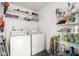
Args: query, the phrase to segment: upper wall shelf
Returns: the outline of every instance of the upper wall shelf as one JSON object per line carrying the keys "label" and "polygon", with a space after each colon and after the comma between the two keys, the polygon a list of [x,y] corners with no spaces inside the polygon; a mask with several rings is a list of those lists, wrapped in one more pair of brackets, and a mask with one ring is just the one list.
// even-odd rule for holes
{"label": "upper wall shelf", "polygon": [[66,25],[79,25],[79,22],[75,22],[73,23],[66,23]]}
{"label": "upper wall shelf", "polygon": [[79,25],[79,22],[72,22],[74,23],[70,23],[60,24],[56,24],[59,25]]}

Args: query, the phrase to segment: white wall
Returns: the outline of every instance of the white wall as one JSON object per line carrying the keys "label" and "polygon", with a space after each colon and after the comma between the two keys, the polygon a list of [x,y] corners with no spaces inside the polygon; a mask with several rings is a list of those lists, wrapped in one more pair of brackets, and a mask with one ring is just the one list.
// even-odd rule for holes
{"label": "white wall", "polygon": [[[7,35],[10,35],[10,31],[12,30],[12,26],[13,26],[17,29],[23,29],[27,31],[28,30],[34,29],[37,30],[37,26],[38,28],[37,23],[38,22],[30,21],[25,21],[24,19],[20,18],[16,19],[14,18],[10,18],[4,17],[5,24],[6,28],[5,26],[6,31],[6,37],[9,37]],[[15,5],[11,4],[10,3],[9,9],[20,9],[24,11],[29,11],[31,14],[33,11],[34,10],[32,10]],[[22,15],[24,14],[20,15],[20,16],[24,16]],[[25,16],[27,16],[26,14]],[[34,11],[34,12],[35,12],[36,11]],[[13,12],[13,14],[14,14],[14,13]],[[16,14],[17,14],[17,13],[16,12]]]}
{"label": "white wall", "polygon": [[21,30],[22,29],[26,31],[31,30],[37,30],[37,23],[35,22],[31,22],[33,21],[29,22],[25,21],[26,20],[22,20],[18,19],[20,20],[9,18],[5,18],[6,20],[5,19],[5,24],[6,36],[7,40],[9,40],[11,31],[12,31],[12,27],[13,27],[17,30]]}
{"label": "white wall", "polygon": [[39,28],[42,32],[46,34],[46,50],[49,51],[49,46],[51,37],[54,37],[52,36],[58,34],[57,31],[59,27],[56,25],[57,21],[55,12],[56,8],[61,8],[66,9],[66,3],[61,3],[63,2],[57,3],[56,2],[49,4],[49,5],[42,9],[39,13],[39,21],[40,19],[39,24]]}

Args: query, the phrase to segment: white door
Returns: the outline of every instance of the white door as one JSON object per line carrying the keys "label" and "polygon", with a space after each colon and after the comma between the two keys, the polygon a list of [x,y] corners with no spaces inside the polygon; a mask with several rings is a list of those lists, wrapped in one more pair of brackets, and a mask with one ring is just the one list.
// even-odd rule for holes
{"label": "white door", "polygon": [[45,45],[43,44],[45,44],[44,39],[44,35],[42,34],[36,34],[32,35],[32,55],[33,55],[40,52],[44,50]]}
{"label": "white door", "polygon": [[31,55],[30,48],[30,36],[14,36],[16,37],[11,37],[10,40],[10,52],[11,56],[30,56]]}

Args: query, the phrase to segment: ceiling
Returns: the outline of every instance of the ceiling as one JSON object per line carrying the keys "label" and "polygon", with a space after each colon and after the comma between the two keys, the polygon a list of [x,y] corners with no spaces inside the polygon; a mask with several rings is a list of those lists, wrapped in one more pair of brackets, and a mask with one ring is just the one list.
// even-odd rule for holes
{"label": "ceiling", "polygon": [[52,2],[14,2],[12,3],[26,8],[34,10],[38,12],[42,9],[42,8],[51,3]]}

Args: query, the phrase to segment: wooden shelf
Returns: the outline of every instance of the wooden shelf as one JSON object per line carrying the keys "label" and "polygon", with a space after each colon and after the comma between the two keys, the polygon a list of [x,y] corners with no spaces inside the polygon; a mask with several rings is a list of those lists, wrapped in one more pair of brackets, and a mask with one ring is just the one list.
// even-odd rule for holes
{"label": "wooden shelf", "polygon": [[59,41],[62,43],[66,43],[66,44],[79,47],[79,44],[74,43],[65,41],[63,40]]}

